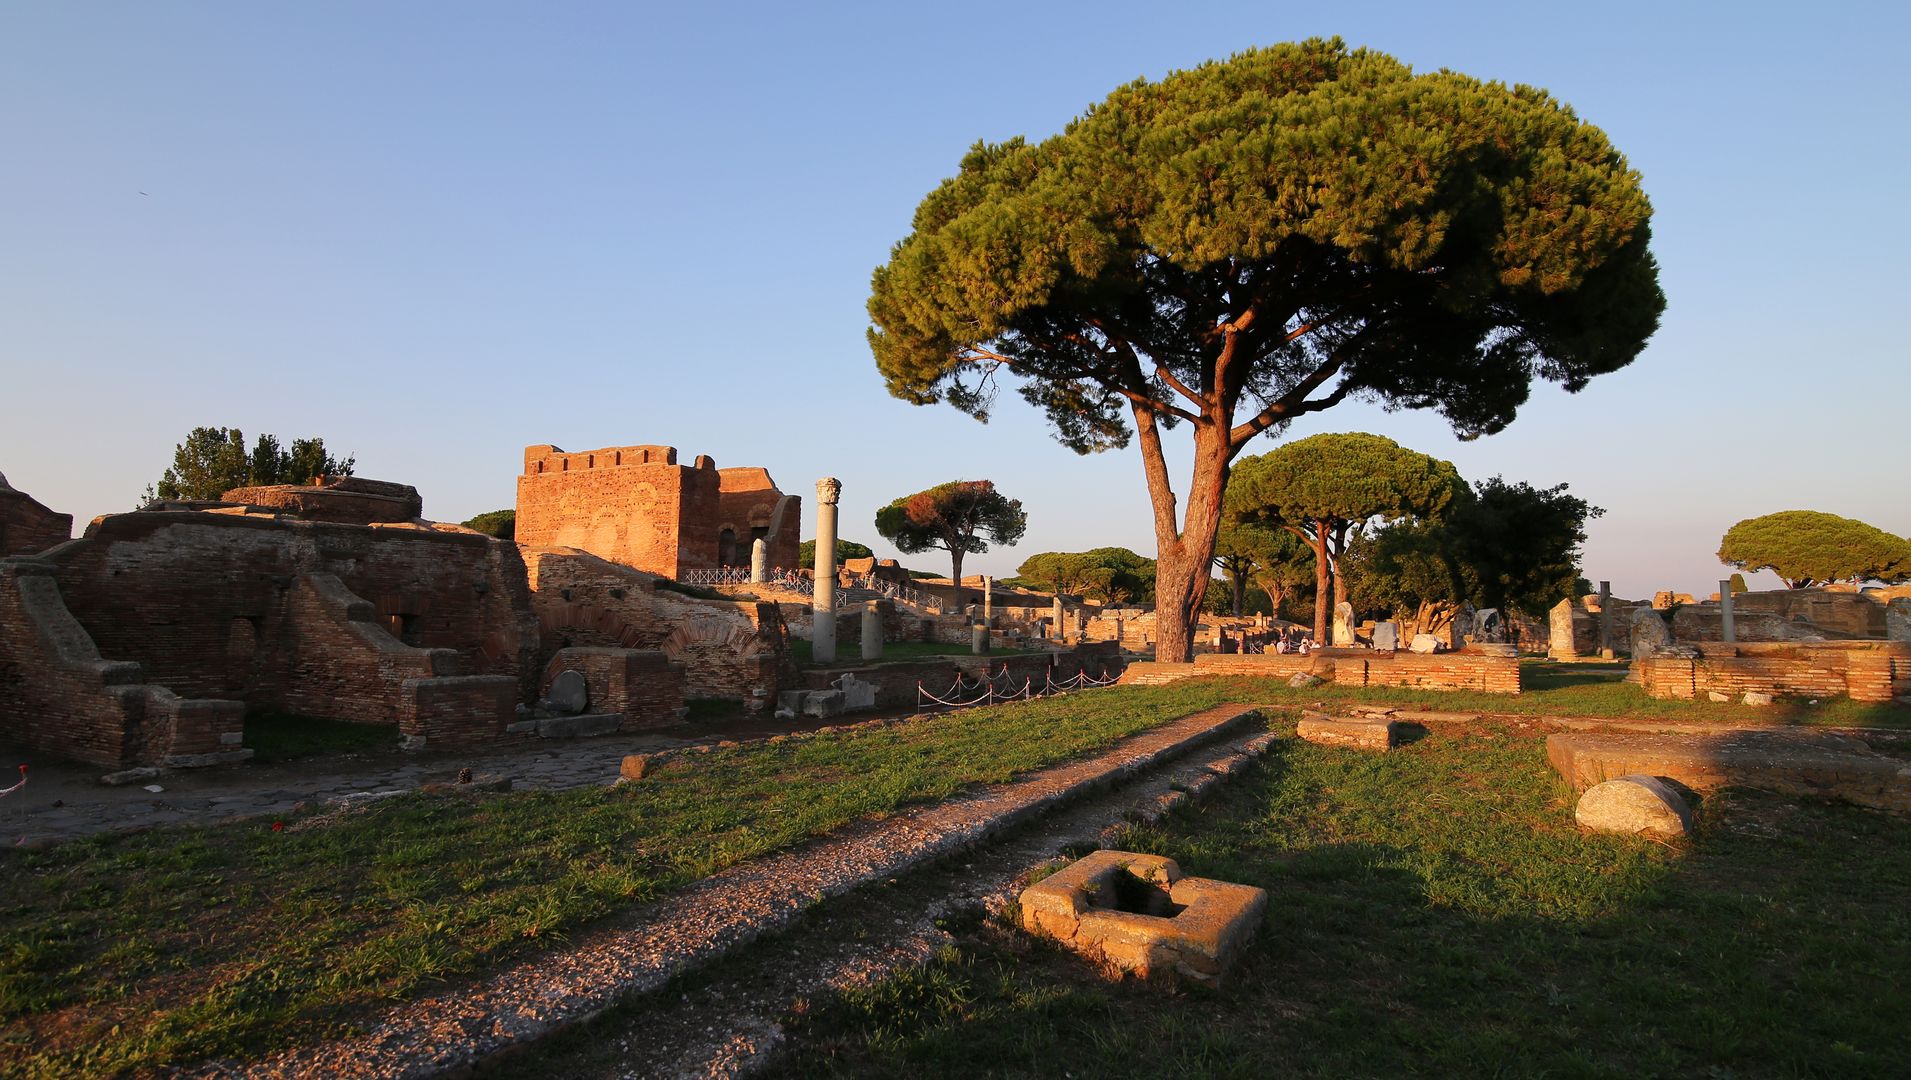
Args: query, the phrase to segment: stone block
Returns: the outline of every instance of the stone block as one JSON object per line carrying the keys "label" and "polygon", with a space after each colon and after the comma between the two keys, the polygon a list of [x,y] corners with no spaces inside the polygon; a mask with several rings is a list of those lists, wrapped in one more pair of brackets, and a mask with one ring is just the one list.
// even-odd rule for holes
{"label": "stone block", "polygon": [[1730,786],[1743,786],[1790,795],[1829,797],[1883,809],[1911,811],[1911,764],[1873,752],[1859,739],[1829,734],[1739,730],[1705,735],[1557,733],[1547,736],[1547,760],[1575,790],[1584,790],[1608,780],[1635,775],[1657,776],[1702,793]]}
{"label": "stone block", "polygon": [[1021,898],[1023,925],[1030,933],[1051,937],[1073,951],[1100,960],[1116,971],[1216,986],[1260,926],[1268,895],[1255,887],[1182,876],[1177,863],[1161,857],[1121,851],[1097,851],[1023,891]]}
{"label": "stone block", "polygon": [[1440,642],[1438,638],[1428,634],[1416,634],[1412,639],[1409,646],[1411,652],[1421,654],[1433,654],[1439,650]]}
{"label": "stone block", "polygon": [[1595,784],[1582,795],[1575,810],[1576,821],[1583,827],[1600,832],[1646,835],[1665,838],[1689,835],[1692,829],[1691,813],[1680,793],[1657,777],[1635,774]]}
{"label": "stone block", "polygon": [[537,721],[537,734],[542,738],[571,738],[613,734],[618,731],[624,719],[621,713],[605,713],[543,718]]}
{"label": "stone block", "polygon": [[1394,722],[1384,719],[1336,719],[1321,717],[1305,717],[1298,722],[1296,734],[1302,739],[1319,745],[1385,752],[1397,744],[1397,730]]}
{"label": "stone block", "polygon": [[546,697],[555,711],[570,716],[582,714],[589,704],[589,687],[583,672],[573,670],[559,672],[553,680]]}
{"label": "stone block", "polygon": [[638,780],[644,778],[651,770],[656,762],[652,754],[633,754],[623,757],[620,767],[620,778],[627,780]]}
{"label": "stone block", "polygon": [[845,696],[841,690],[824,690],[809,692],[804,698],[801,713],[806,716],[817,718],[833,717],[843,713],[845,705]]}

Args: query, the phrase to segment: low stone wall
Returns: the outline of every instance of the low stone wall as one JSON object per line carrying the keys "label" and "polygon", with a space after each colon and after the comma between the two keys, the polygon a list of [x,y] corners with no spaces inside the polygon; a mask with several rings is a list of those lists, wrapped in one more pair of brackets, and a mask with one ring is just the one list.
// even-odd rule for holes
{"label": "low stone wall", "polygon": [[405,746],[412,749],[475,746],[505,737],[507,724],[513,720],[518,694],[518,680],[511,676],[471,676],[438,677],[405,681],[400,687],[400,706],[397,725]]}
{"label": "low stone wall", "polygon": [[1202,654],[1191,663],[1142,663],[1130,665],[1121,680],[1124,685],[1157,685],[1193,678],[1220,675],[1287,679],[1298,673],[1314,673],[1341,686],[1385,686],[1520,694],[1518,657],[1467,652],[1425,654],[1347,649],[1320,649],[1308,654]]}
{"label": "low stone wall", "polygon": [[1862,702],[1884,702],[1893,699],[1897,685],[1911,680],[1911,642],[1706,643],[1696,657],[1661,655],[1636,659],[1631,668],[1637,681],[1651,697],[1667,699],[1689,699],[1717,692],[1736,698],[1746,692],[1813,697],[1844,696]]}
{"label": "low stone wall", "polygon": [[680,722],[684,699],[684,669],[659,651],[610,648],[568,648],[559,651],[546,667],[541,686],[546,692],[559,673],[572,669],[583,674],[590,694],[587,711],[597,713],[620,713],[625,717],[619,731],[636,731],[672,725]]}

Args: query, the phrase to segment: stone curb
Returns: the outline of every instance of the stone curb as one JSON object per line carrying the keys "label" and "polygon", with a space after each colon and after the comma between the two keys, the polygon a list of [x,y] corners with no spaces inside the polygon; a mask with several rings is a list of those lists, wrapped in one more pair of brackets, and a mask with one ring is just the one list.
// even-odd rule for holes
{"label": "stone curb", "polygon": [[181,1070],[193,1075],[267,1077],[430,1077],[466,1074],[481,1064],[599,1016],[627,998],[656,991],[672,979],[714,962],[761,936],[787,927],[816,903],[935,861],[1069,802],[1110,788],[1246,724],[1259,713],[1255,706],[1225,705],[1178,719],[1130,737],[1097,757],[1058,765],[1018,780],[843,828],[800,849],[775,853],[728,868],[643,910],[625,927],[591,933],[579,947],[518,962],[463,988],[396,1006],[368,1030],[334,1042],[297,1047],[256,1062],[216,1061]]}

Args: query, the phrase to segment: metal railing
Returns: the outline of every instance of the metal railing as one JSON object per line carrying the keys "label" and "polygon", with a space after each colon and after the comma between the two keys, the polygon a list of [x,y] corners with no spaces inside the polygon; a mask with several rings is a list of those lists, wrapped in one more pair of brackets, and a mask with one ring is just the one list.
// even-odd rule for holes
{"label": "metal railing", "polygon": [[[850,576],[848,587],[873,592],[936,613],[941,613],[945,605],[943,598],[908,585],[887,580],[865,573]],[[727,567],[715,569],[694,569],[685,571],[679,580],[688,585],[707,587],[751,584],[751,573],[748,567]],[[777,568],[767,572],[766,584],[779,589],[813,597],[814,585],[812,578],[800,572]]]}

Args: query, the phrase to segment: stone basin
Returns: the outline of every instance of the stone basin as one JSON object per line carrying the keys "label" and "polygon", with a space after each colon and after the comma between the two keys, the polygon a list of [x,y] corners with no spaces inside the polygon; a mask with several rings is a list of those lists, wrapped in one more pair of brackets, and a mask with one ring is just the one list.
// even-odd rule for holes
{"label": "stone basin", "polygon": [[1256,887],[1183,876],[1173,859],[1139,853],[1104,850],[1093,853],[1023,891],[1020,900],[1023,927],[1031,933],[1053,938],[1071,950],[1104,962],[1115,971],[1171,981],[1185,980],[1216,987],[1258,928],[1267,902],[1267,892]]}

